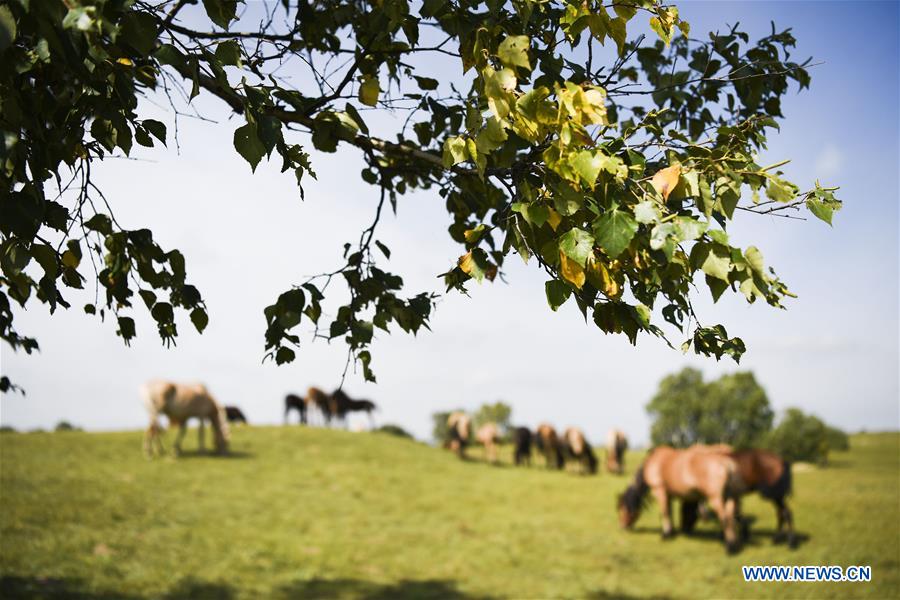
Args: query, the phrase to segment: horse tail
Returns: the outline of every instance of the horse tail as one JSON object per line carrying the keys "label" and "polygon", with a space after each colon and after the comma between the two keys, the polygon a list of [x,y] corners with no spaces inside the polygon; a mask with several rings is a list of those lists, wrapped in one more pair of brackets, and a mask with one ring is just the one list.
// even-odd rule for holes
{"label": "horse tail", "polygon": [[211,423],[216,434],[220,441],[219,446],[219,451],[226,451],[230,438],[230,429],[227,418],[227,414],[225,408],[220,404],[207,392],[207,396],[214,408],[214,413],[211,418]]}
{"label": "horse tail", "polygon": [[775,481],[771,483],[767,482],[760,486],[759,490],[762,496],[773,500],[782,499],[791,494],[792,490],[792,474],[790,461],[784,459],[780,459],[781,472]]}

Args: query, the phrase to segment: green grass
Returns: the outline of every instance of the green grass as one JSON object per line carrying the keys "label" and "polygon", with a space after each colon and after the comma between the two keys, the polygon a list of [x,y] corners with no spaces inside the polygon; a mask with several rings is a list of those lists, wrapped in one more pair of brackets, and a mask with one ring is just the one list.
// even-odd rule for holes
{"label": "green grass", "polygon": [[[632,533],[618,530],[613,504],[628,479],[604,474],[597,477],[458,461],[447,452],[387,435],[295,428],[236,428],[233,459],[198,456],[147,461],[140,454],[140,432],[100,434],[72,433],[0,434],[0,597],[133,598],[184,597],[236,598],[353,597],[379,598],[546,597],[859,597],[898,598],[900,585],[900,433],[854,436],[850,452],[836,454],[830,468],[797,470],[792,501],[798,530],[809,538],[795,551],[771,543],[775,511],[754,496],[745,503],[745,513],[756,515],[753,540],[738,556],[727,556],[710,523],[695,537],[661,541],[657,507],[651,506]],[[741,564],[872,565],[872,583],[801,584],[743,583]],[[630,454],[628,466],[634,469],[640,457]]]}

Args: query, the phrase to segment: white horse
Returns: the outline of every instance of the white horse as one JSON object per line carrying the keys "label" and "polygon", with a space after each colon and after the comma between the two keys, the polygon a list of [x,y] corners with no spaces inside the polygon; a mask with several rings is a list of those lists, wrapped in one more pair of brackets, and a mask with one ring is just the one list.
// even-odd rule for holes
{"label": "white horse", "polygon": [[202,452],[204,448],[204,420],[208,419],[213,427],[216,451],[221,454],[227,452],[230,433],[224,408],[213,398],[203,384],[180,384],[164,381],[152,381],[142,385],[141,394],[149,415],[149,425],[144,437],[144,450],[148,457],[152,456],[155,446],[161,454],[163,450],[161,437],[162,429],[158,421],[159,414],[163,414],[168,418],[170,425],[179,427],[179,432],[174,443],[175,454],[181,453],[181,443],[186,431],[186,425],[189,418],[196,417],[200,419],[199,434],[199,446]]}

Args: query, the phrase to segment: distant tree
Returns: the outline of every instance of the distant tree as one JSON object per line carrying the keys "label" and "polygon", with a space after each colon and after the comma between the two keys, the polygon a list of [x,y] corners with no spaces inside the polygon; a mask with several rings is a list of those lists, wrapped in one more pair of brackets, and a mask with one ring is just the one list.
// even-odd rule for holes
{"label": "distant tree", "polygon": [[685,447],[695,443],[725,443],[738,447],[747,447],[759,444],[772,426],[773,413],[764,390],[756,381],[752,373],[746,372],[727,375],[708,383],[703,381],[702,373],[696,369],[688,368],[663,379],[657,393],[647,406],[647,411],[654,420],[651,431],[653,444],[667,444],[677,447]]}
{"label": "distant tree", "polygon": [[499,401],[492,404],[486,403],[481,406],[474,414],[473,421],[476,428],[486,423],[491,422],[496,423],[502,436],[506,435],[510,428],[510,422],[512,414],[512,407],[501,401]]}
{"label": "distant tree", "polygon": [[849,436],[847,433],[840,429],[832,426],[826,426],[827,436],[829,447],[829,451],[846,451],[850,449]]}
{"label": "distant tree", "polygon": [[382,433],[404,438],[415,439],[412,435],[401,427],[397,425],[393,424],[386,424],[379,427],[374,431]]}
{"label": "distant tree", "polygon": [[828,427],[816,416],[803,413],[799,408],[789,408],[776,428],[769,434],[767,442],[768,447],[777,452],[789,461],[799,461],[823,464],[827,462],[829,447],[829,434]]}
{"label": "distant tree", "polygon": [[0,433],[16,433],[16,429],[13,427],[9,425],[0,425]]}
{"label": "distant tree", "polygon": [[450,432],[447,423],[448,418],[452,411],[447,411],[443,412],[436,412],[432,414],[433,425],[432,434],[433,441],[439,445],[443,445],[449,443],[450,439]]}
{"label": "distant tree", "polygon": [[70,422],[64,420],[61,421],[55,426],[54,431],[58,432],[73,431],[81,431],[81,428],[70,423]]}

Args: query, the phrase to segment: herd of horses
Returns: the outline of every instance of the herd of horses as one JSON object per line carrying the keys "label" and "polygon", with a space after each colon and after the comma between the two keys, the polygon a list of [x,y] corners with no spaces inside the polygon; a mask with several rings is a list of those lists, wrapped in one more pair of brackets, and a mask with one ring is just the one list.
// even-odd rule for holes
{"label": "herd of horses", "polygon": [[[792,514],[785,501],[792,488],[791,464],[773,452],[760,449],[736,449],[724,444],[695,445],[683,450],[661,445],[651,449],[637,471],[633,481],[616,500],[620,526],[631,529],[652,496],[661,510],[663,538],[675,535],[671,513],[673,500],[680,500],[682,532],[690,535],[704,510],[719,520],[727,551],[735,552],[749,535],[749,522],[741,515],[741,498],[755,491],[775,505],[778,526],[775,542],[787,541],[792,548],[797,543]],[[212,427],[216,453],[227,453],[230,436],[229,422],[247,422],[239,408],[221,406],[202,384],[181,384],[164,381],[151,381],[142,386],[141,395],[149,415],[149,424],[144,437],[144,450],[148,457],[164,452],[159,415],[166,415],[170,426],[179,428],[173,448],[179,454],[189,418],[199,418],[199,448],[204,449],[204,423],[208,421]],[[524,426],[512,429],[513,461],[516,465],[531,465],[532,446],[543,456],[546,468],[563,469],[567,460],[575,461],[581,473],[592,474],[598,471],[598,460],[580,428],[570,427],[560,436],[551,425],[543,423],[533,432]],[[371,420],[376,405],[368,400],[354,400],[339,389],[330,394],[311,386],[304,398],[290,393],[285,399],[285,423],[291,411],[298,410],[301,423],[307,424],[311,408],[320,412],[326,424],[344,421],[354,411],[366,412]],[[474,441],[484,446],[486,460],[496,464],[501,439],[499,426],[487,422],[474,431],[471,417],[460,411],[448,416],[449,448],[464,460],[467,446]],[[623,432],[613,429],[607,437],[606,469],[613,474],[623,474],[627,441]]]}
{"label": "herd of horses", "polygon": [[[515,427],[511,429],[513,448],[513,463],[518,466],[531,464],[532,448],[542,455],[547,468],[563,470],[567,461],[574,461],[582,474],[596,474],[598,470],[598,461],[593,449],[579,428],[569,426],[560,437],[551,425],[542,422],[533,433],[528,427]],[[483,446],[486,460],[494,464],[498,462],[498,448],[501,442],[500,428],[493,422],[484,423],[473,432],[472,418],[463,411],[455,411],[448,415],[447,422],[449,434],[446,445],[462,459],[466,459],[466,449],[473,441]],[[620,474],[624,471],[624,454],[627,447],[627,439],[622,431],[614,429],[609,432],[606,449],[606,466],[609,473]]]}

